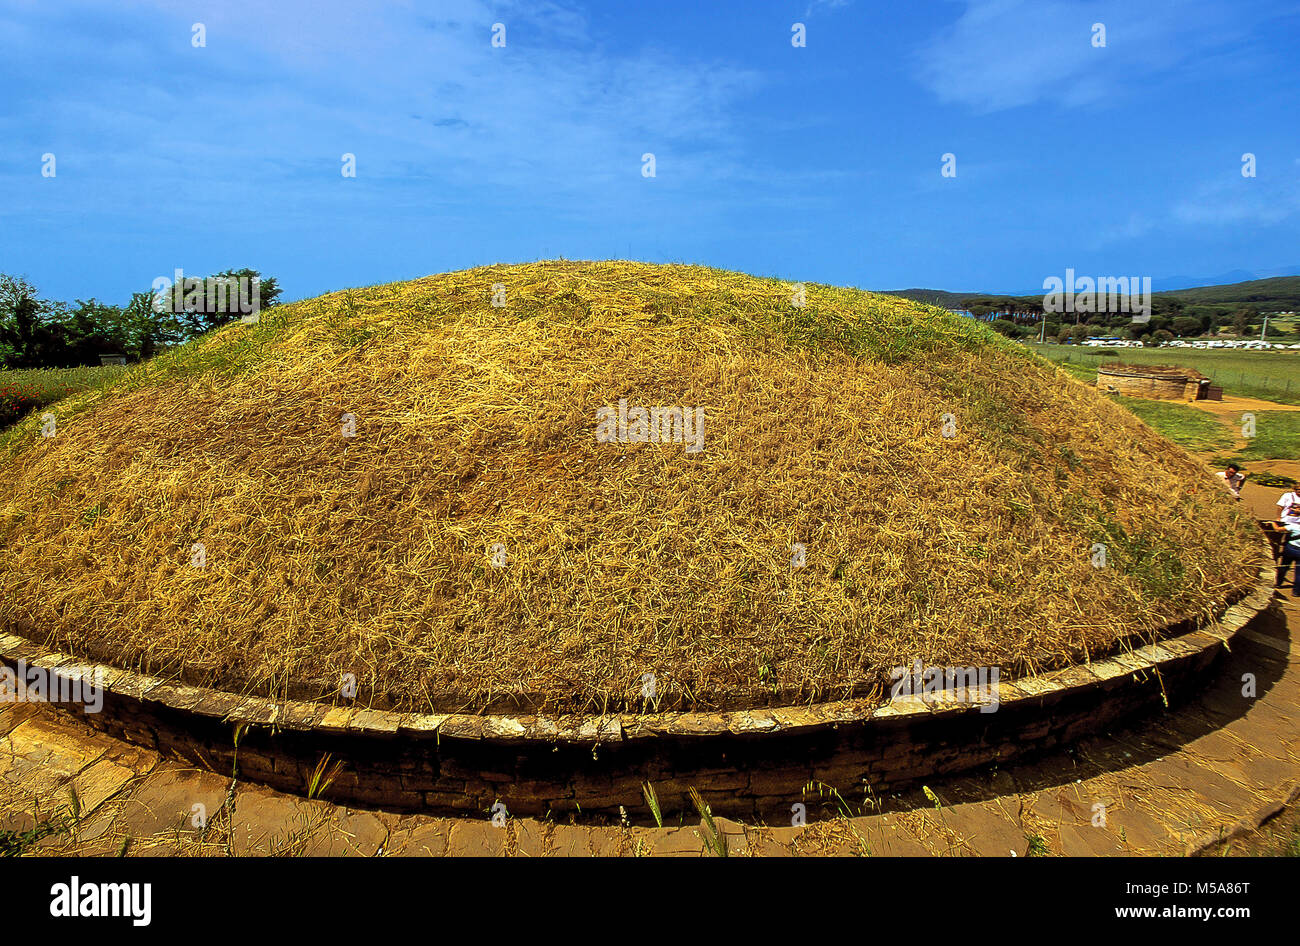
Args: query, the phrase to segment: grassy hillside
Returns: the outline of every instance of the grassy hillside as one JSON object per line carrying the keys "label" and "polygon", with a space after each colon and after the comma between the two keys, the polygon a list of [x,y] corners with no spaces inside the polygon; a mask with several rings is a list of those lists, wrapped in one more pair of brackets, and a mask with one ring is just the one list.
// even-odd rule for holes
{"label": "grassy hillside", "polygon": [[[893,667],[998,665],[1007,676],[1068,664],[1157,635],[1167,622],[1210,612],[1253,574],[1258,533],[1201,466],[1117,405],[978,323],[891,297],[811,284],[802,308],[786,283],[696,267],[559,262],[484,268],[308,299],[227,327],[131,371],[110,389],[83,393],[56,405],[58,436],[42,437],[34,416],[18,423],[0,444],[0,629],[107,662],[259,694],[333,699],[344,674],[356,675],[361,703],[420,709],[586,709],[744,706],[885,693]],[[692,408],[696,440],[601,437],[602,424],[622,406]],[[1107,546],[1106,567],[1094,567],[1095,544]],[[1168,516],[1168,496],[1180,496],[1182,516]]]}

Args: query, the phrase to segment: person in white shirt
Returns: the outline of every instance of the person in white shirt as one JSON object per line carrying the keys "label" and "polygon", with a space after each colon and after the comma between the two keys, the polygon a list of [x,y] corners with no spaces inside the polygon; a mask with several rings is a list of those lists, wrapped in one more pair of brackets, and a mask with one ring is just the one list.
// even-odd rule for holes
{"label": "person in white shirt", "polygon": [[1279,519],[1284,525],[1295,524],[1300,524],[1300,491],[1292,490],[1282,495],[1277,502],[1279,509]]}
{"label": "person in white shirt", "polygon": [[1292,590],[1293,597],[1300,597],[1300,507],[1292,506],[1291,511],[1297,513],[1297,522],[1286,525],[1286,533],[1283,540],[1280,560],[1277,567],[1275,587],[1280,588],[1284,585],[1288,567],[1293,567]]}
{"label": "person in white shirt", "polygon": [[1241,487],[1247,476],[1240,472],[1238,467],[1234,464],[1229,464],[1226,469],[1215,474],[1217,477],[1221,479],[1226,487],[1235,497],[1240,498],[1240,493]]}

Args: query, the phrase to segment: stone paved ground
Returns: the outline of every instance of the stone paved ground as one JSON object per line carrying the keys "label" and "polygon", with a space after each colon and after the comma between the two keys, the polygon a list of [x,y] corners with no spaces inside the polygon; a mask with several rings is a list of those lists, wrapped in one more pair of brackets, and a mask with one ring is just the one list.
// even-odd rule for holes
{"label": "stone paved ground", "polygon": [[[720,818],[715,822],[732,856],[836,855],[841,856],[1178,855],[1216,850],[1227,839],[1252,837],[1261,823],[1300,796],[1300,599],[1285,595],[1241,637],[1197,701],[1056,753],[947,780],[864,806],[863,791],[840,785],[841,797],[805,798],[810,823],[802,827],[743,824]],[[31,853],[99,855],[572,856],[699,856],[706,851],[706,827],[696,822],[665,827],[571,825],[520,818],[495,827],[488,817],[463,819],[364,811],[279,793],[169,760],[96,733],[46,706],[11,704],[0,709],[0,831],[29,832],[39,824],[66,826],[30,845]],[[1258,696],[1242,696],[1244,674],[1254,674]]]}

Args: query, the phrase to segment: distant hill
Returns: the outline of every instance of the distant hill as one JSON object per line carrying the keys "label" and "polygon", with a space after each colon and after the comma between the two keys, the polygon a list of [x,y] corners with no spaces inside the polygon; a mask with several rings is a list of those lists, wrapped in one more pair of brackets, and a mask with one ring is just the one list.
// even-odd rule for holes
{"label": "distant hill", "polygon": [[1300,310],[1300,275],[1253,280],[1231,284],[1176,290],[1156,294],[1180,299],[1187,303],[1197,305],[1236,305],[1249,304],[1257,306],[1261,311],[1280,310]]}
{"label": "distant hill", "polygon": [[[1300,276],[1282,276],[1227,284],[1154,292],[1153,297],[1179,299],[1188,306],[1229,308],[1246,305],[1253,305],[1263,312],[1285,310],[1300,311]],[[943,290],[914,288],[884,292],[887,294],[957,310],[965,308],[964,301],[975,299],[1006,299],[1041,300],[1042,293],[1016,295],[976,292],[954,292]]]}
{"label": "distant hill", "polygon": [[1253,271],[1234,270],[1214,276],[1173,276],[1153,279],[1155,286],[1168,287],[1172,290],[1222,286],[1244,282],[1268,279],[1277,277],[1300,276],[1300,265],[1265,270]]}
{"label": "distant hill", "polygon": [[983,295],[978,292],[952,292],[943,290],[927,289],[906,289],[904,290],[885,291],[881,294],[896,296],[949,309],[962,309],[961,300]]}

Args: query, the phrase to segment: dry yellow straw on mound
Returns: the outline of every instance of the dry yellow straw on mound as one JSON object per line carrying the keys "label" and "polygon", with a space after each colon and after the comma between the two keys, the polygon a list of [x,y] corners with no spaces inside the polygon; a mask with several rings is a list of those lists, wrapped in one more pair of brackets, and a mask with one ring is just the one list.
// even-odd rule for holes
{"label": "dry yellow straw on mound", "polygon": [[[1004,676],[1066,665],[1156,633],[1169,622],[1209,613],[1251,575],[1251,526],[1195,462],[1116,405],[972,322],[888,296],[764,279],[687,266],[558,262],[484,268],[321,297],[266,311],[257,325],[233,324],[136,370],[114,389],[57,406],[58,435],[44,439],[31,419],[0,455],[0,626],[61,649],[158,674],[273,696],[332,697],[351,678],[363,703],[414,709],[589,709],[748,706],[860,695],[878,697],[895,666],[1000,666]],[[598,418],[643,408],[667,436],[636,441],[632,416],[598,438]],[[672,433],[688,409],[704,419],[698,451]]]}

